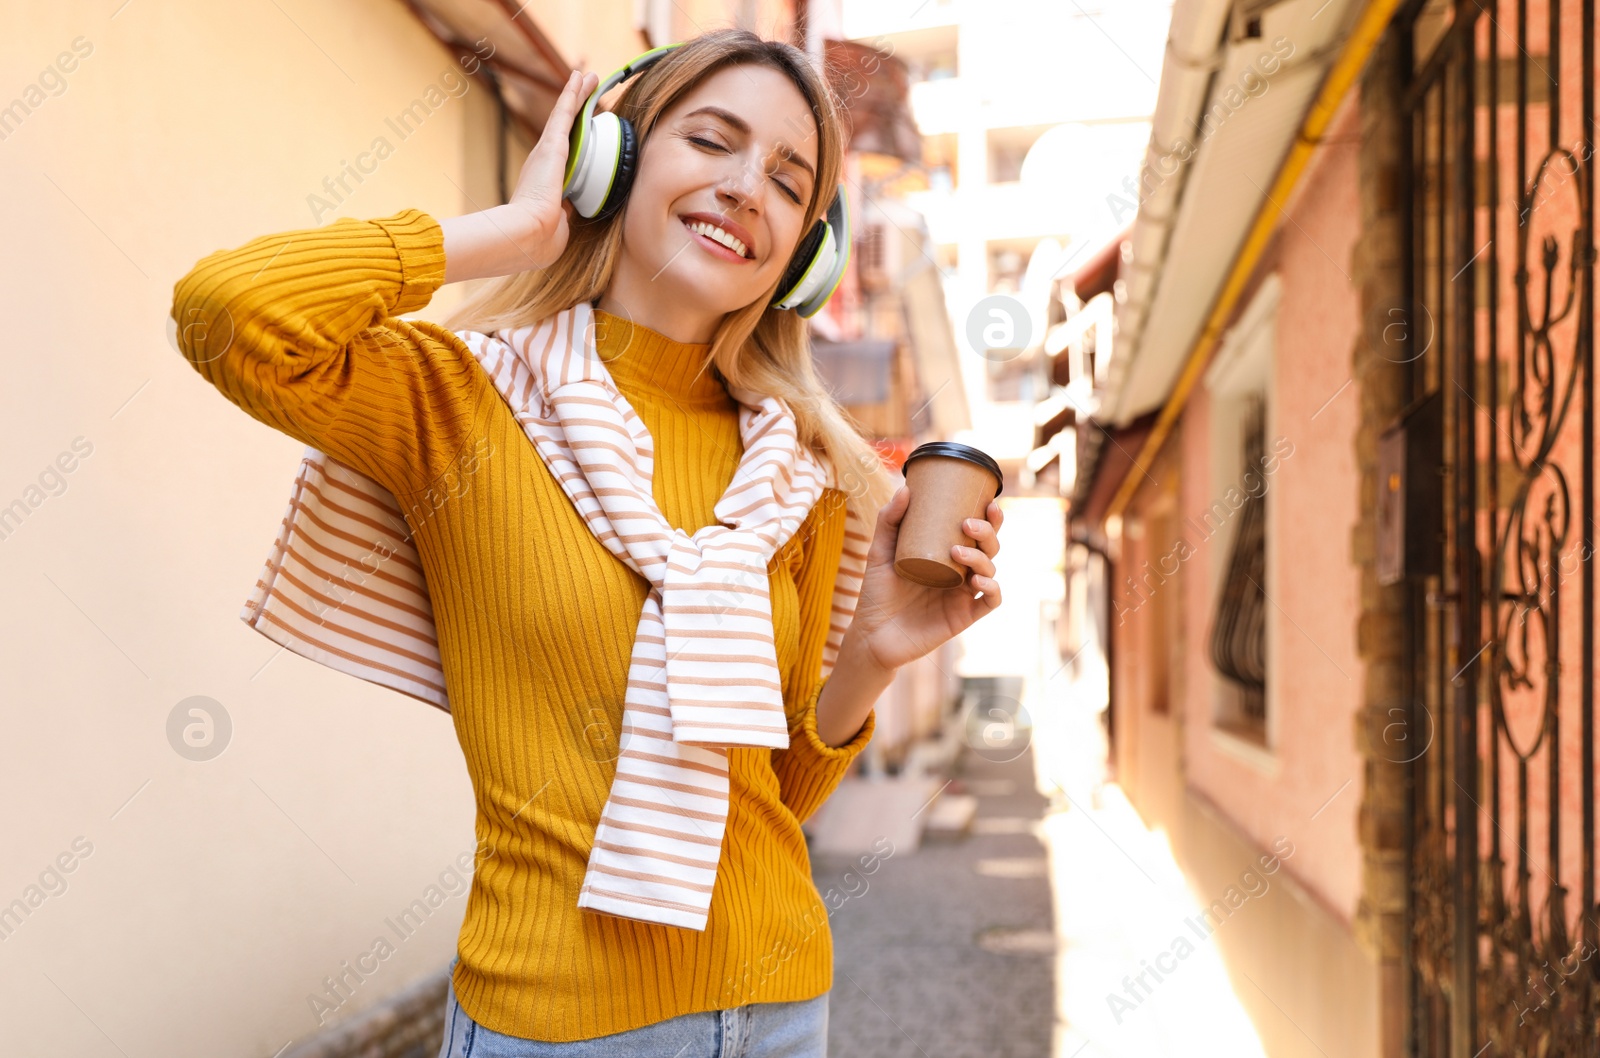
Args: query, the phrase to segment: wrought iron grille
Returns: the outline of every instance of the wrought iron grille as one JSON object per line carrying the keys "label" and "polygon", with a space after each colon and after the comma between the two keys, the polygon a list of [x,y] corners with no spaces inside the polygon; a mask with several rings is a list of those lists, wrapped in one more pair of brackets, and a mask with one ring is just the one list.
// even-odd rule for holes
{"label": "wrought iron grille", "polygon": [[[1248,726],[1259,727],[1264,723],[1266,682],[1265,515],[1265,490],[1245,490],[1224,582],[1219,593],[1210,646],[1211,659],[1218,672],[1239,690],[1239,720]],[[1263,465],[1265,420],[1263,402],[1258,399],[1250,401],[1243,423],[1242,467],[1256,469]]]}
{"label": "wrought iron grille", "polygon": [[1412,391],[1442,397],[1443,574],[1413,582],[1412,726],[1427,749],[1410,761],[1412,830],[1407,949],[1410,1048],[1421,1057],[1596,1055],[1600,956],[1595,880],[1593,239],[1594,0],[1459,0],[1406,5],[1394,28],[1410,58],[1405,108],[1411,155],[1404,192],[1412,224],[1405,268],[1413,333]]}

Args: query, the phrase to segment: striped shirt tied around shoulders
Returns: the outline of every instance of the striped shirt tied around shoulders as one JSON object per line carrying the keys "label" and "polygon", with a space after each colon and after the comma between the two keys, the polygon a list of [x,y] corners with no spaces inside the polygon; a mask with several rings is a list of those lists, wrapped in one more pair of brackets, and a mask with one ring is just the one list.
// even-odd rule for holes
{"label": "striped shirt tied around shoulders", "polygon": [[[582,909],[704,931],[728,815],[728,749],[741,746],[786,748],[789,738],[773,637],[767,569],[774,555],[795,533],[825,489],[837,487],[833,465],[800,443],[792,412],[778,399],[731,386],[744,448],[732,481],[714,509],[719,521],[690,534],[670,526],[653,497],[654,450],[650,432],[613,381],[595,346],[596,315],[585,302],[532,325],[491,334],[457,331],[598,541],[650,583],[630,662],[615,778],[598,824],[577,903]],[[422,565],[394,496],[374,480],[315,448],[306,449],[280,532],[241,618],[256,631],[311,660],[450,710]],[[821,672],[828,675],[859,595],[871,533],[850,509]],[[373,554],[385,555],[384,569],[363,581],[360,601],[342,609],[348,620],[332,629],[306,600],[338,585],[351,563]]]}

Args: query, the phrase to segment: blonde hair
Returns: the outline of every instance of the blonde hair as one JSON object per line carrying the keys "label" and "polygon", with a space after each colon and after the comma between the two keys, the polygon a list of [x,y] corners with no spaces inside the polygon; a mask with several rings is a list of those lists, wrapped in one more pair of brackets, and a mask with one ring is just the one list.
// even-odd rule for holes
{"label": "blonde hair", "polygon": [[[746,388],[784,401],[794,416],[800,442],[833,464],[837,487],[870,527],[899,484],[875,448],[863,438],[821,382],[815,370],[805,321],[796,312],[768,307],[780,280],[756,301],[725,316],[711,340],[710,363],[726,385]],[[844,136],[838,104],[824,78],[804,52],[786,42],[765,40],[745,29],[724,29],[693,38],[626,82],[614,111],[633,125],[641,151],[655,123],[677,100],[717,70],[740,64],[763,64],[787,75],[807,100],[819,129],[817,175],[801,231],[806,232],[826,212],[842,170]],[[487,332],[529,325],[584,301],[594,302],[609,286],[621,248],[625,207],[600,220],[573,215],[568,242],[559,258],[548,267],[505,276],[483,285],[440,323],[449,329]]]}

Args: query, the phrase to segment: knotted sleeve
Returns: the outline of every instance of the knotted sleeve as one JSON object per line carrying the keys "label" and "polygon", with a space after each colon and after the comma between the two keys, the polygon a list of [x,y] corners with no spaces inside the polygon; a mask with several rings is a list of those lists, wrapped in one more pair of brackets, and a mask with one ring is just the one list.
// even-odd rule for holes
{"label": "knotted sleeve", "polygon": [[856,736],[837,748],[821,742],[816,729],[816,706],[825,682],[821,677],[821,664],[832,615],[834,584],[845,542],[845,494],[827,488],[798,532],[805,534],[802,559],[796,578],[800,619],[799,657],[786,701],[790,743],[787,748],[772,751],[774,769],[779,779],[780,798],[801,823],[808,819],[836,789],[874,733],[876,710],[871,710]]}
{"label": "knotted sleeve", "polygon": [[464,447],[488,382],[465,345],[443,328],[393,318],[425,306],[442,283],[445,263],[442,228],[428,213],[411,209],[371,221],[343,218],[323,227],[269,234],[203,258],[175,284],[172,312],[179,350],[203,378],[252,417],[331,456],[395,491],[415,492],[448,466]]}

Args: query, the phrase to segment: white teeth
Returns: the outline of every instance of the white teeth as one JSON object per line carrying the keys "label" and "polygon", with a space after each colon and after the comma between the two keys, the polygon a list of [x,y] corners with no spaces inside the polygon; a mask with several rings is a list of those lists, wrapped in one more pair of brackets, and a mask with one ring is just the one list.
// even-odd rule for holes
{"label": "white teeth", "polygon": [[692,231],[709,237],[733,250],[741,256],[747,256],[746,247],[744,243],[716,226],[700,221],[690,221],[686,224]]}

